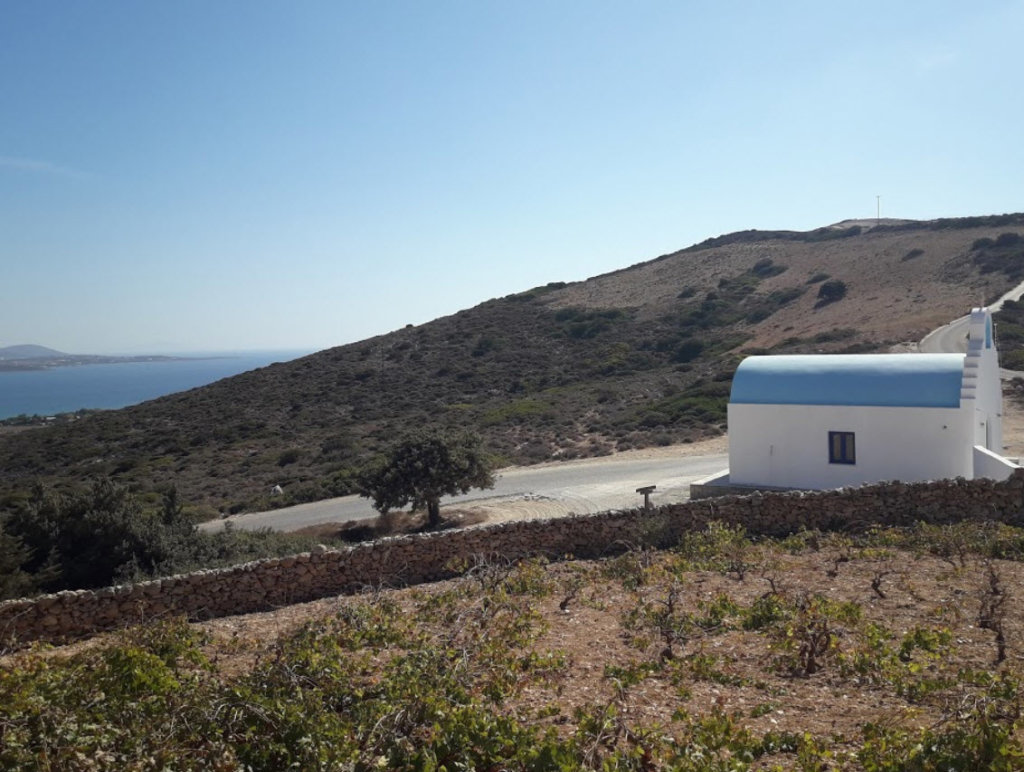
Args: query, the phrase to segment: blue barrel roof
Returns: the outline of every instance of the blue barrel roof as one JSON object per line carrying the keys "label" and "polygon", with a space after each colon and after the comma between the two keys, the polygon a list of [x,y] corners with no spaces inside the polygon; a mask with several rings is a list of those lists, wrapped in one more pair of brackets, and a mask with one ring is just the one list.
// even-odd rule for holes
{"label": "blue barrel roof", "polygon": [[738,404],[771,404],[959,408],[964,358],[963,354],[867,354],[863,355],[802,355],[750,356],[742,361],[733,378],[730,402]]}

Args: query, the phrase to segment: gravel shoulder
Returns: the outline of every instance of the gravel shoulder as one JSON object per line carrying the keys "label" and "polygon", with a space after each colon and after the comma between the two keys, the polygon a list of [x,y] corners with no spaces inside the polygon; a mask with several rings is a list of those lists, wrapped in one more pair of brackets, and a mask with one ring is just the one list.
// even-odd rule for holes
{"label": "gravel shoulder", "polygon": [[[652,482],[639,470],[636,477],[630,480],[617,479],[613,482],[594,482],[574,486],[556,499],[548,496],[498,497],[480,497],[469,503],[457,502],[441,508],[447,514],[456,513],[489,523],[558,517],[570,514],[641,505],[642,500],[634,489]],[[548,462],[532,467],[503,469],[498,474],[508,475],[555,467],[586,470],[599,480],[607,472],[618,471],[623,465],[649,461],[721,456],[728,453],[728,439],[725,435],[711,439],[680,445],[624,451],[613,455],[568,462]],[[658,482],[659,488],[652,496],[652,504],[666,504],[688,498],[688,486],[694,475],[682,475]],[[717,466],[727,468],[727,460],[723,459]]]}

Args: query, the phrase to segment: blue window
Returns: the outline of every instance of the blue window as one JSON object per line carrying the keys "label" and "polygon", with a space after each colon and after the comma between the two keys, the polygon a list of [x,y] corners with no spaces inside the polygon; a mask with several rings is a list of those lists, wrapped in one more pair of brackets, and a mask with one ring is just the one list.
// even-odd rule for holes
{"label": "blue window", "polygon": [[829,463],[838,464],[848,464],[853,465],[856,463],[855,440],[855,436],[853,432],[841,432],[831,431],[828,433],[829,443]]}

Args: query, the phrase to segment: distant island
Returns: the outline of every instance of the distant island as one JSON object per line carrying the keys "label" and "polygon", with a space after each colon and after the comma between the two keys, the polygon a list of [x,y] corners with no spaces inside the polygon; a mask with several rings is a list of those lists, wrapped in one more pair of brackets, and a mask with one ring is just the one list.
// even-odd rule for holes
{"label": "distant island", "polygon": [[23,344],[4,347],[0,347],[0,371],[35,371],[63,367],[93,364],[112,364],[138,362],[160,362],[183,361],[193,357],[182,357],[155,355],[123,356],[90,355],[68,354],[44,346],[29,344]]}

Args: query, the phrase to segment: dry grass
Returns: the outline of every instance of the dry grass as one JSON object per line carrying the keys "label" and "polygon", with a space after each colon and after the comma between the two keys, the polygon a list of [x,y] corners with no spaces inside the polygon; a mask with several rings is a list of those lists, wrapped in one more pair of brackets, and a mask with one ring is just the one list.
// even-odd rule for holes
{"label": "dry grass", "polygon": [[[673,304],[682,287],[712,288],[721,280],[744,270],[757,261],[767,257],[788,270],[763,282],[758,289],[765,292],[801,284],[820,272],[847,283],[850,291],[846,300],[815,309],[817,285],[810,285],[808,293],[754,327],[754,337],[746,346],[769,348],[792,336],[806,336],[832,329],[853,328],[870,341],[916,342],[931,330],[963,315],[969,308],[1005,291],[1005,277],[994,273],[980,275],[971,271],[966,257],[973,242],[982,235],[992,237],[1008,228],[995,228],[983,235],[980,230],[915,230],[904,233],[870,230],[856,237],[815,243],[770,240],[685,251],[567,287],[556,297],[558,306],[613,307],[643,306],[652,315]],[[911,260],[903,259],[914,249],[921,249],[923,254]]]}

